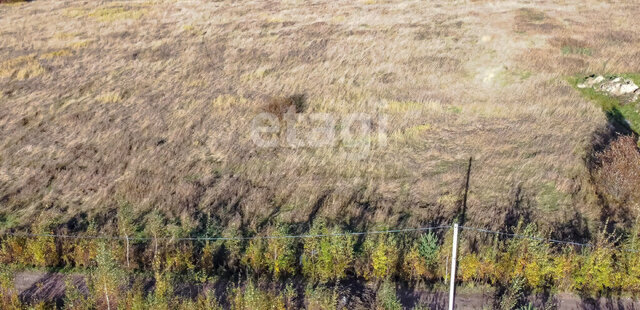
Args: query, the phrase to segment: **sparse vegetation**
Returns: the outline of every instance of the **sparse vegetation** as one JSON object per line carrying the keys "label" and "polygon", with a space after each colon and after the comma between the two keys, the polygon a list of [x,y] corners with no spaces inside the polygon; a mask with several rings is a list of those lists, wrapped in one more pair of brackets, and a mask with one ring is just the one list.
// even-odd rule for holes
{"label": "sparse vegetation", "polygon": [[[136,4],[71,2],[51,10],[36,10],[45,3],[35,1],[21,7],[3,7],[3,22],[19,16],[24,21],[43,18],[69,27],[47,31],[28,31],[21,37],[34,39],[50,35],[52,42],[25,49],[20,37],[8,37],[9,23],[2,23],[5,48],[0,56],[4,132],[23,132],[29,137],[18,141],[3,135],[1,154],[3,170],[0,186],[4,214],[14,216],[11,229],[28,229],[28,220],[45,211],[48,218],[59,218],[55,231],[74,221],[81,221],[73,227],[86,228],[92,218],[99,233],[114,233],[116,210],[122,200],[131,205],[141,230],[147,224],[143,216],[153,209],[165,216],[166,225],[181,225],[182,219],[197,224],[204,213],[217,218],[222,229],[233,226],[246,236],[265,233],[276,222],[297,226],[315,213],[354,231],[384,223],[390,227],[413,226],[436,221],[448,222],[457,215],[466,158],[473,157],[469,218],[476,226],[503,228],[516,191],[533,219],[553,229],[566,219],[546,214],[551,210],[560,214],[576,205],[592,226],[601,220],[595,215],[599,207],[589,186],[589,172],[581,159],[593,133],[608,122],[591,103],[565,88],[545,66],[555,63],[562,75],[573,68],[556,44],[529,49],[517,35],[485,36],[514,22],[541,23],[556,19],[551,11],[514,9],[501,20],[493,19],[494,10],[483,10],[482,17],[462,13],[447,19],[430,11],[431,3],[408,2],[410,9],[392,11],[384,21],[415,13],[426,18],[394,35],[378,33],[375,23],[392,3],[377,2],[353,25],[354,10],[338,10],[328,18],[293,14],[305,4],[288,2],[292,15],[261,9],[247,15],[255,3],[221,8],[211,2],[194,11],[182,3],[162,1]],[[321,148],[285,147],[276,150],[256,148],[249,133],[252,118],[265,110],[280,116],[291,110],[304,121],[313,113],[327,113],[339,120],[352,113],[370,114],[374,132],[383,127],[386,135],[358,139],[372,146],[372,155],[364,160],[346,158],[351,146],[337,136],[335,145]],[[283,21],[265,24],[264,32],[238,32],[244,22],[240,15],[259,23],[275,16]],[[553,191],[540,184],[555,184],[562,198],[550,209],[544,196]],[[164,27],[153,22],[167,11],[193,12],[192,17],[163,17]],[[106,23],[98,20],[140,11],[145,12],[137,18],[125,18]],[[294,125],[303,136],[313,131],[312,124],[303,121]],[[553,28],[551,38],[573,36],[567,29]],[[602,63],[601,49],[586,60],[596,65]],[[57,130],[77,121],[84,125],[77,131]],[[561,44],[591,47],[591,43],[560,40]],[[27,83],[42,91],[25,93]],[[42,144],[30,149],[27,143],[35,140]],[[617,70],[621,64],[609,64],[606,70]],[[296,37],[287,37],[290,29],[296,29]],[[372,64],[383,58],[388,66]],[[469,10],[464,5],[455,5],[455,10]],[[433,44],[445,39],[450,46]],[[287,40],[274,44],[273,36]],[[321,22],[311,27],[309,20]],[[539,101],[541,92],[549,95]]]}

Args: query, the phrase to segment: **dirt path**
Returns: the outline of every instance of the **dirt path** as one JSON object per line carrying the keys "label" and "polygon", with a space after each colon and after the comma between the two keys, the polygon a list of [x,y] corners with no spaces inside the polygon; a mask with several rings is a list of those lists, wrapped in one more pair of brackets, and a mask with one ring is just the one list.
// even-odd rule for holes
{"label": "dirt path", "polygon": [[84,275],[73,274],[48,273],[37,271],[27,271],[16,274],[14,281],[14,287],[18,292],[21,300],[28,302],[42,300],[61,302],[64,298],[66,281],[68,281],[76,286],[83,292],[88,292]]}
{"label": "dirt path", "polygon": [[[22,300],[28,302],[41,300],[54,301],[61,305],[64,298],[65,282],[69,281],[78,287],[81,292],[88,292],[84,274],[71,274],[49,273],[34,271],[25,271],[17,274],[14,281],[14,285]],[[613,298],[583,299],[573,294],[561,293],[552,297],[558,309],[574,310],[581,309],[592,309],[631,310],[640,309],[640,301],[629,298]],[[423,290],[416,291],[399,288],[398,293],[402,302],[406,307],[411,308],[418,304],[427,306],[431,309],[447,309],[448,292],[435,292]],[[492,292],[459,292],[456,297],[456,309],[473,309],[492,308],[494,303]],[[354,294],[370,295],[374,292],[365,285],[355,290],[347,290]],[[372,300],[371,296],[357,296],[356,300],[364,301]],[[535,306],[542,304],[542,298],[532,300]],[[193,294],[184,294],[185,299],[186,297]]]}

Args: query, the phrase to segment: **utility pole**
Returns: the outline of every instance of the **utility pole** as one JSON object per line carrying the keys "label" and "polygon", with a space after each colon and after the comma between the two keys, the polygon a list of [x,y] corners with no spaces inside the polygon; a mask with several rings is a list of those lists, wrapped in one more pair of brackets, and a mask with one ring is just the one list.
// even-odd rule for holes
{"label": "utility pole", "polygon": [[454,227],[453,243],[452,252],[451,270],[450,279],[449,299],[448,310],[454,310],[455,288],[456,267],[457,261],[457,253],[458,233],[459,226],[455,222]]}

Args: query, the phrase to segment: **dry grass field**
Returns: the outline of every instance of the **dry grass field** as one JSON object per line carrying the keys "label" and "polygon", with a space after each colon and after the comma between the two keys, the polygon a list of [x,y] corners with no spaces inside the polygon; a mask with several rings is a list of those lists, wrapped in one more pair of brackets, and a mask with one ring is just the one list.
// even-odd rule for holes
{"label": "dry grass field", "polygon": [[[324,218],[352,229],[409,227],[450,222],[457,217],[476,227],[504,228],[522,216],[562,236],[581,234],[599,224],[606,216],[587,163],[611,130],[606,114],[572,87],[567,77],[640,72],[640,24],[637,2],[608,0],[506,1],[335,0],[327,1],[179,1],[40,1],[0,4],[0,209],[3,229],[24,229],[37,222],[49,222],[70,230],[83,230],[93,217],[105,232],[116,232],[112,225],[119,205],[133,205],[140,225],[152,210],[162,211],[169,225],[187,231],[199,229],[204,217],[214,217],[220,227],[244,234],[261,233],[279,223],[290,223],[303,232],[314,218]],[[338,120],[354,112],[369,115],[374,132],[346,141],[339,138],[328,146],[290,146],[283,139],[277,147],[259,148],[252,140],[252,119],[293,95],[301,102],[295,113],[299,120],[293,124],[302,138],[312,135],[314,114],[327,113]],[[468,170],[470,174],[466,205],[464,201]]]}

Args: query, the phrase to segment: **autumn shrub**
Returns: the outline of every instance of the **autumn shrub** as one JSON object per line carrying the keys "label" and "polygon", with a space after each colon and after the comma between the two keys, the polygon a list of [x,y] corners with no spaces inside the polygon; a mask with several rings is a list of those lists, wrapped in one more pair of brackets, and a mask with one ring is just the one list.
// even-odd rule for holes
{"label": "autumn shrub", "polygon": [[287,226],[279,226],[272,235],[275,238],[270,238],[266,239],[267,243],[264,258],[268,269],[274,277],[279,278],[286,275],[290,275],[295,272],[296,254],[296,239],[284,237],[289,234],[289,232]]}
{"label": "autumn shrub", "polygon": [[13,310],[24,309],[21,300],[20,302],[18,291],[15,289],[13,280],[14,274],[14,270],[10,267],[6,265],[0,265],[0,301],[2,309]]}
{"label": "autumn shrub", "polygon": [[[152,251],[152,268],[155,272],[172,273],[192,273],[198,266],[200,260],[196,257],[202,250],[195,240],[178,240],[189,237],[191,232],[192,228],[187,225],[171,225],[163,226],[164,220],[158,213],[150,215],[149,224],[149,228],[147,232],[151,238],[151,242],[148,249]],[[124,247],[121,251],[127,251]]]}
{"label": "autumn shrub", "polygon": [[65,266],[71,266],[83,268],[94,267],[98,248],[98,244],[95,239],[90,238],[97,236],[96,228],[94,222],[91,221],[86,232],[83,236],[84,238],[71,238],[63,241],[63,247],[62,260]]}
{"label": "autumn shrub", "polygon": [[172,278],[171,274],[167,272],[156,271],[154,275],[155,284],[154,289],[149,301],[149,305],[151,309],[166,310],[173,309],[175,300],[174,301]]}
{"label": "autumn shrub", "polygon": [[403,266],[404,275],[407,275],[410,280],[417,281],[422,280],[427,278],[434,279],[437,266],[438,266],[438,256],[440,247],[436,235],[431,232],[421,235],[413,244],[404,257]]}
{"label": "autumn shrub", "polygon": [[164,216],[157,210],[154,210],[147,216],[145,229],[148,235],[150,235],[152,239],[152,244],[150,248],[152,252],[153,259],[154,265],[162,261],[159,258],[159,239],[165,236],[167,232]]}
{"label": "autumn shrub", "polygon": [[524,269],[524,276],[527,281],[527,283],[534,293],[544,291],[549,289],[554,285],[553,281],[554,275],[553,261],[549,252],[550,251],[547,242],[535,240],[534,242],[529,242],[527,249],[529,255],[527,264]]}
{"label": "autumn shrub", "polygon": [[360,254],[358,264],[356,265],[358,273],[366,279],[371,279],[382,280],[387,279],[394,275],[399,257],[400,253],[396,237],[392,234],[384,233],[386,234],[380,234],[367,236],[363,246],[363,250]]}
{"label": "autumn shrub", "polygon": [[171,244],[170,245],[169,249],[165,252],[164,257],[164,267],[163,269],[167,272],[180,273],[189,271],[193,271],[196,267],[195,260],[193,256],[195,251],[194,245],[190,242],[184,242]]}
{"label": "autumn shrub", "polygon": [[230,239],[221,241],[221,246],[222,250],[221,252],[224,256],[219,264],[223,268],[230,271],[236,271],[242,267],[242,262],[244,251],[244,247],[245,245],[243,241],[236,239],[232,239],[240,236],[237,230],[233,229],[227,229],[222,232],[222,237]]}
{"label": "autumn shrub", "polygon": [[28,238],[26,242],[26,249],[31,259],[29,261],[33,266],[40,267],[52,267],[58,265],[59,259],[54,237],[47,236],[45,235],[53,233],[47,228],[49,228],[47,224],[43,222],[38,222],[32,226],[32,233],[39,235],[32,238]]}
{"label": "autumn shrub", "polygon": [[353,253],[354,240],[352,236],[343,234],[342,230],[336,227],[330,230],[324,221],[318,220],[314,224],[309,232],[310,235],[322,235],[326,237],[315,237],[304,240],[304,247],[302,259],[302,270],[304,275],[311,280],[325,283],[329,281],[336,281],[346,277],[346,271],[352,264],[354,258]]}
{"label": "autumn shrub", "polygon": [[285,310],[285,304],[284,297],[281,295],[262,290],[254,284],[252,280],[249,280],[244,287],[238,286],[231,289],[229,295],[230,309],[235,310],[273,309],[280,310],[280,309]]}
{"label": "autumn shrub", "polygon": [[416,248],[413,248],[405,255],[402,268],[403,273],[408,280],[419,282],[431,277],[430,276],[429,271],[424,262],[422,258],[419,254]]}
{"label": "autumn shrub", "polygon": [[636,218],[636,223],[631,231],[630,235],[624,243],[618,257],[618,269],[624,276],[621,277],[621,284],[624,290],[633,294],[636,295],[640,294],[640,222]]}
{"label": "autumn shrub", "polygon": [[580,267],[573,275],[574,284],[573,285],[574,289],[586,295],[594,296],[607,293],[614,289],[617,281],[615,274],[613,252],[611,249],[600,247],[587,251],[581,262]]}
{"label": "autumn shrub", "polygon": [[119,234],[125,238],[125,256],[127,268],[131,268],[130,249],[130,240],[131,235],[135,233],[136,227],[134,223],[134,219],[133,208],[131,204],[127,202],[120,202],[120,206],[118,210],[117,216],[117,220],[118,230]]}
{"label": "autumn shrub", "polygon": [[200,258],[197,263],[197,267],[206,273],[211,273],[214,268],[214,257],[216,253],[219,249],[221,244],[220,242],[212,242],[207,240],[201,249]]}
{"label": "autumn shrub", "polygon": [[596,184],[602,193],[602,195],[611,209],[608,215],[614,217],[618,220],[623,221],[630,219],[634,219],[640,215],[640,192],[637,185],[640,184],[640,153],[634,137],[630,136],[620,136],[609,145],[607,149],[597,155],[599,166],[595,173],[595,178]]}
{"label": "autumn shrub", "polygon": [[620,288],[621,278],[628,275],[622,275],[616,270],[619,266],[617,263],[617,259],[620,253],[614,246],[614,242],[611,235],[606,232],[604,229],[596,235],[594,246],[585,248],[581,257],[574,271],[573,278],[573,289],[585,295],[595,296],[609,293],[612,291]]}
{"label": "autumn shrub", "polygon": [[463,282],[481,281],[481,279],[479,270],[482,263],[480,259],[476,253],[471,253],[462,256],[459,260],[459,276]]}
{"label": "autumn shrub", "polygon": [[483,246],[479,250],[478,258],[480,262],[478,268],[478,273],[475,277],[476,281],[480,281],[487,284],[494,285],[500,281],[498,274],[499,271],[496,263],[501,251],[501,244],[496,235],[491,242]]}
{"label": "autumn shrub", "polygon": [[31,257],[28,255],[26,238],[13,236],[6,236],[2,242],[0,249],[0,259],[3,264],[7,264],[14,263],[19,264],[30,265]]}
{"label": "autumn shrub", "polygon": [[95,304],[90,295],[88,296],[82,293],[78,287],[70,280],[66,280],[65,283],[64,310],[89,310],[95,308]]}
{"label": "autumn shrub", "polygon": [[101,242],[98,247],[98,251],[96,259],[97,263],[96,269],[92,271],[91,278],[92,288],[98,308],[107,309],[114,308],[118,303],[118,299],[121,294],[121,288],[126,282],[126,275],[118,263],[109,245],[105,242]]}
{"label": "autumn shrub", "polygon": [[203,294],[198,295],[198,297],[194,300],[186,299],[181,302],[178,309],[183,310],[221,310],[223,309],[218,300],[214,295],[213,291],[208,291]]}
{"label": "autumn shrub", "polygon": [[134,281],[134,282],[131,288],[128,289],[125,296],[119,300],[118,309],[136,310],[139,309],[149,309],[149,301],[146,297],[144,291],[143,284],[139,278]]}
{"label": "autumn shrub", "polygon": [[247,269],[255,274],[260,274],[265,270],[266,264],[266,260],[264,255],[266,247],[266,242],[260,238],[250,240],[242,258],[242,263]]}
{"label": "autumn shrub", "polygon": [[537,226],[533,223],[528,224],[523,228],[523,221],[520,221],[515,229],[516,233],[526,238],[511,238],[507,240],[504,252],[500,256],[499,268],[501,268],[498,277],[502,279],[507,279],[523,278],[525,286],[534,291],[541,291],[547,289],[553,285],[553,273],[554,271],[549,244],[537,230]]}
{"label": "autumn shrub", "polygon": [[557,253],[553,259],[553,282],[555,286],[558,290],[565,291],[569,291],[573,289],[573,276],[574,272],[579,265],[581,258],[580,254],[570,248],[565,248],[561,253]]}

